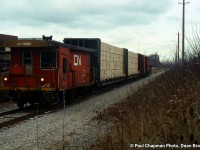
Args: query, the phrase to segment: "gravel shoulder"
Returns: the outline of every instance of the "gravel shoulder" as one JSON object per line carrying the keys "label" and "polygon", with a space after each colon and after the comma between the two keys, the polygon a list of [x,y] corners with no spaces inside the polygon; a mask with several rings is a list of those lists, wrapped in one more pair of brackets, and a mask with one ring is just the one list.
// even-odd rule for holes
{"label": "gravel shoulder", "polygon": [[50,113],[27,120],[11,127],[0,130],[0,150],[13,150],[20,149],[18,150],[48,149],[62,149],[63,144],[66,149],[82,149],[96,140],[97,138],[107,126],[103,124],[99,124],[91,119],[96,116],[96,112],[99,112],[126,98],[130,93],[137,90],[137,88],[151,81],[157,77],[160,73],[159,73],[146,78],[139,81],[134,82],[124,86],[105,93],[101,95],[93,97],[80,103],[75,104],[71,106],[67,106],[65,110],[64,109],[60,111],[54,113]]}

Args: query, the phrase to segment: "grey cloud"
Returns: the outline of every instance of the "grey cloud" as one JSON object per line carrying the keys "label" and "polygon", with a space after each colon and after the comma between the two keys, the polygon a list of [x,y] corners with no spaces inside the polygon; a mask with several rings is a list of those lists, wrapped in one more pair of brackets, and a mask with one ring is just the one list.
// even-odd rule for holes
{"label": "grey cloud", "polygon": [[146,0],[118,0],[120,1],[110,0],[111,1],[103,0],[99,1],[95,0],[87,0],[83,1],[79,0],[61,0],[57,1],[49,0],[36,0],[32,1],[28,0],[10,0],[6,2],[8,0],[3,0],[3,4],[1,7],[0,13],[5,15],[0,16],[0,20],[6,21],[11,20],[16,22],[21,25],[32,26],[46,26],[49,24],[62,24],[62,26],[66,26],[68,28],[86,28],[93,29],[97,28],[102,29],[108,29],[119,26],[124,26],[141,25],[150,23],[154,21],[160,14],[165,13],[170,6],[172,0],[165,0],[165,4],[163,4],[163,1],[157,0],[152,1]]}

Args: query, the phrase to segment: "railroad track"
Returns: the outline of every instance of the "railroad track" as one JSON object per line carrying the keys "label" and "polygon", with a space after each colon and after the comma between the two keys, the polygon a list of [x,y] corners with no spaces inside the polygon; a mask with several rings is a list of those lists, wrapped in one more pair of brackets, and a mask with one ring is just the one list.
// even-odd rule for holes
{"label": "railroad track", "polygon": [[[4,128],[7,128],[11,126],[26,120],[28,120],[37,116],[37,115],[41,116],[49,113],[53,113],[58,111],[62,109],[63,109],[63,104],[58,104],[54,106],[50,110],[46,108],[44,109],[39,109],[38,111],[36,107],[32,108],[30,107],[28,107],[23,110],[19,109],[15,109],[9,110],[2,112],[0,112],[0,130]],[[66,108],[77,103],[79,103],[91,97],[96,96],[111,90],[114,88],[112,87],[104,87],[103,89],[96,91],[93,94],[78,96],[78,98],[75,98],[74,102],[71,102],[70,105],[66,106]]]}
{"label": "railroad track", "polygon": [[5,128],[7,128],[15,124],[19,123],[23,121],[28,120],[37,116],[41,116],[48,113],[58,111],[60,107],[59,105],[51,110],[48,108],[38,109],[40,108],[36,106],[38,105],[32,106],[34,107],[28,106],[26,107],[22,110],[18,108],[13,107],[12,109],[10,108],[9,108],[5,110],[4,111],[0,110],[0,129]]}
{"label": "railroad track", "polygon": [[0,129],[7,127],[8,127],[15,124],[20,122],[31,118],[32,117],[36,116],[37,113],[36,112],[31,110],[32,111],[27,110],[25,111],[18,109],[12,109],[14,110],[9,110],[5,112],[1,112],[0,115]]}
{"label": "railroad track", "polygon": [[3,118],[4,116],[16,113],[20,112],[20,109],[16,108],[18,109],[7,110],[7,111],[0,112],[0,118]]}

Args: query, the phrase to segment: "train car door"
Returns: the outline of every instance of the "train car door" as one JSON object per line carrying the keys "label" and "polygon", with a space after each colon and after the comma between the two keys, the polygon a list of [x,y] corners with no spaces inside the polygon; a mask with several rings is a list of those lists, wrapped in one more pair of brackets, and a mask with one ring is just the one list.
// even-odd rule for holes
{"label": "train car door", "polygon": [[64,55],[62,59],[62,78],[63,88],[66,89],[68,88],[69,82],[68,84],[69,76],[68,77],[69,68],[68,70],[69,66],[68,68],[69,60],[68,62],[69,57],[66,55]]}
{"label": "train car door", "polygon": [[69,50],[67,49],[61,48],[60,63],[60,73],[61,71],[60,76],[60,80],[59,84],[60,82],[60,87],[64,90],[68,89],[69,87],[70,89],[69,69]]}

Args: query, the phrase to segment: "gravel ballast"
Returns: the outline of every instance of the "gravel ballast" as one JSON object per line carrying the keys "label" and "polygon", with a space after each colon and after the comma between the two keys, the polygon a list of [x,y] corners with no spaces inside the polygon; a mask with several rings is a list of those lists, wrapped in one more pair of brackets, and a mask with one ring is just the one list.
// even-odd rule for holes
{"label": "gravel ballast", "polygon": [[99,124],[91,119],[97,115],[97,113],[103,110],[122,100],[128,96],[132,92],[136,90],[144,84],[146,84],[160,74],[160,73],[146,78],[139,81],[134,82],[124,86],[105,93],[98,96],[93,97],[80,103],[75,104],[71,106],[67,106],[65,110],[64,109],[54,113],[48,113],[44,115],[29,119],[16,125],[14,125],[9,128],[5,128],[0,130],[0,150],[14,150],[18,149],[20,150],[55,149],[62,149],[63,145],[67,149],[82,149],[89,144],[95,141],[100,133],[108,126],[103,124]]}

